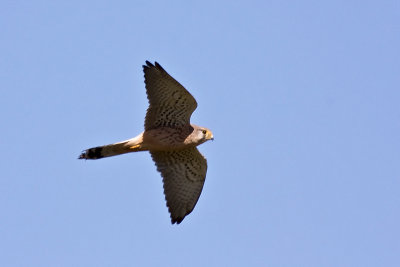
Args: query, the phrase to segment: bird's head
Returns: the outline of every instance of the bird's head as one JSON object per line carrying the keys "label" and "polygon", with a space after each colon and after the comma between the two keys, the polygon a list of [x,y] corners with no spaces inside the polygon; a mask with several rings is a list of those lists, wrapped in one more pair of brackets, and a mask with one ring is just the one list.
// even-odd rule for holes
{"label": "bird's head", "polygon": [[210,129],[203,127],[197,126],[195,127],[194,128],[194,132],[192,133],[195,137],[196,140],[198,144],[201,144],[209,140],[214,140],[213,134]]}

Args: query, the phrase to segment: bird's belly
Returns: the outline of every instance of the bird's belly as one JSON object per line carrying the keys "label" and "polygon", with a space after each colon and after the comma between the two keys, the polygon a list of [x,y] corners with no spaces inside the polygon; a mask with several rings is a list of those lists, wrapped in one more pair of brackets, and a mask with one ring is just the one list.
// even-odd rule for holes
{"label": "bird's belly", "polygon": [[144,132],[143,145],[149,150],[171,150],[182,149],[186,147],[185,141],[185,137],[182,137],[181,131],[171,128],[161,128],[159,129],[155,129]]}

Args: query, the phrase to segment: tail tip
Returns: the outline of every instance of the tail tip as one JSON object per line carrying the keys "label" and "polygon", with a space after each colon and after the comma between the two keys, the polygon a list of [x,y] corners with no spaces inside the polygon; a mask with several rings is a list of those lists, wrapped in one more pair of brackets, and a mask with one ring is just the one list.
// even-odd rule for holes
{"label": "tail tip", "polygon": [[87,150],[86,150],[82,151],[83,152],[79,155],[78,159],[87,159],[87,152],[86,154]]}
{"label": "tail tip", "polygon": [[96,147],[94,148],[87,149],[82,152],[78,158],[79,159],[97,159],[105,157],[102,154],[102,147]]}

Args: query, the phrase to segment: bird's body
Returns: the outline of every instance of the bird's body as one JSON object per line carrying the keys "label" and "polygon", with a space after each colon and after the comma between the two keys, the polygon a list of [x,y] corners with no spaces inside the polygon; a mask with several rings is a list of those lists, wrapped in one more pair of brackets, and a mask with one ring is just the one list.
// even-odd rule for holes
{"label": "bird's body", "polygon": [[207,128],[190,124],[190,116],[197,106],[196,102],[189,92],[174,79],[156,62],[155,66],[146,60],[147,65],[143,67],[145,75],[146,90],[149,102],[149,106],[145,120],[145,130],[135,137],[124,141],[108,145],[91,148],[86,150],[80,155],[78,159],[98,159],[132,152],[149,151],[159,171],[163,177],[164,185],[164,191],[171,216],[172,223],[180,223],[193,209],[196,204],[202,190],[207,170],[207,161],[195,147],[209,140],[213,140],[212,132]]}
{"label": "bird's body", "polygon": [[[79,159],[98,159],[126,153],[142,151],[158,151],[179,150],[191,147],[195,147],[213,138],[211,131],[204,127],[200,127],[192,124],[181,128],[177,128],[163,127],[142,132],[137,136],[133,138],[120,142],[103,146],[96,147],[85,150],[80,156]],[[205,137],[203,131],[206,131]]]}

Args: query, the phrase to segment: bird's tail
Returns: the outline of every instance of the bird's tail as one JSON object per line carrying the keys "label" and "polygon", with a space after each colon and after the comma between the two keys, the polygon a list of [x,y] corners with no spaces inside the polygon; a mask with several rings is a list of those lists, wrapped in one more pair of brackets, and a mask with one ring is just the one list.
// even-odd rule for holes
{"label": "bird's tail", "polygon": [[109,157],[126,153],[141,151],[147,150],[142,146],[142,133],[140,135],[134,138],[124,141],[112,144],[101,146],[90,148],[85,150],[80,154],[79,159],[98,159],[106,157]]}

